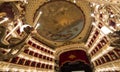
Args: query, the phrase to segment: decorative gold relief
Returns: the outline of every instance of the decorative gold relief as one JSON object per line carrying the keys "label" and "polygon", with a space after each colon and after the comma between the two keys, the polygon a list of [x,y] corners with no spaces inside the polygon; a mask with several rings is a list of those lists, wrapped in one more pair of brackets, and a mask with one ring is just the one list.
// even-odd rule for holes
{"label": "decorative gold relief", "polygon": [[69,57],[71,59],[77,58],[76,57],[76,56],[71,54]]}

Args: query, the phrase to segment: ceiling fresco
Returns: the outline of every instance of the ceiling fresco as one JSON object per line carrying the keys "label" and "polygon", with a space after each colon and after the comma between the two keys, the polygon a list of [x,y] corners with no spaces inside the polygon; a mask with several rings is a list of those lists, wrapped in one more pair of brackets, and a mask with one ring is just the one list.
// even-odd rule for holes
{"label": "ceiling fresco", "polygon": [[[91,30],[91,23],[92,19],[90,15],[91,11],[91,6],[90,8],[89,2],[88,2],[84,0],[78,0],[75,2],[71,0],[49,0],[51,1],[41,0],[36,1],[34,0],[28,0],[29,5],[26,5],[26,12],[25,16],[26,20],[26,23],[30,24],[32,26],[36,26],[36,32],[38,33],[33,34],[32,37],[42,43],[54,49],[56,49],[56,48],[72,44],[78,44],[85,43],[88,37]],[[38,17],[39,16],[41,17]]]}
{"label": "ceiling fresco", "polygon": [[81,9],[74,4],[66,1],[52,1],[54,2],[50,2],[41,6],[39,10],[39,11],[43,12],[42,13],[39,19],[38,23],[40,24],[38,28],[37,29],[38,33],[42,36],[49,40],[56,41],[67,41],[77,36],[82,30],[84,26],[85,20],[84,14],[83,13]]}

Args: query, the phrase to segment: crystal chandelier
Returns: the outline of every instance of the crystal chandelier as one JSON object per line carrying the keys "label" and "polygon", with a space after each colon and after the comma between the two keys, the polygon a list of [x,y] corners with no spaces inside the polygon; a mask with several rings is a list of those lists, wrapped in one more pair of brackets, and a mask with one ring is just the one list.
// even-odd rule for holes
{"label": "crystal chandelier", "polygon": [[[1,50],[0,55],[0,60],[2,60],[12,58],[16,56],[20,53],[22,49],[27,47],[26,42],[34,28],[28,25],[23,25],[25,22],[25,16],[24,18],[25,14],[24,16],[25,12],[25,5],[26,3],[19,1],[21,2],[5,2],[0,5],[1,9],[0,7],[0,52]],[[21,37],[18,37],[18,35],[15,35],[15,32],[18,27],[22,28],[23,37],[19,38]],[[25,26],[24,27],[24,28],[21,27]],[[3,7],[5,8],[2,8]],[[12,37],[9,37],[10,36]],[[8,38],[10,39],[7,39]]]}

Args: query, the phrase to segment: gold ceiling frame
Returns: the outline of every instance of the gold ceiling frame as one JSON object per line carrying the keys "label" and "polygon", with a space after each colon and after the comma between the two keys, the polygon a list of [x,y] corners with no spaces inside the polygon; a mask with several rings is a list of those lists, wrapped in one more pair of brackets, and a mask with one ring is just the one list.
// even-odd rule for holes
{"label": "gold ceiling frame", "polygon": [[[83,12],[85,16],[85,25],[83,29],[80,34],[71,40],[70,41],[70,42],[74,43],[81,42],[79,43],[86,41],[86,39],[89,37],[87,37],[89,34],[91,26],[92,19],[90,15],[91,13],[91,9],[88,1],[80,0],[76,0],[76,3],[75,4],[79,7],[80,7]],[[39,35],[40,36],[37,36],[40,40],[44,42],[49,44],[49,45],[58,47],[59,46],[63,46],[64,43],[64,46],[66,42],[57,42],[50,40],[47,39]],[[75,2],[69,1],[70,2],[74,3]]]}

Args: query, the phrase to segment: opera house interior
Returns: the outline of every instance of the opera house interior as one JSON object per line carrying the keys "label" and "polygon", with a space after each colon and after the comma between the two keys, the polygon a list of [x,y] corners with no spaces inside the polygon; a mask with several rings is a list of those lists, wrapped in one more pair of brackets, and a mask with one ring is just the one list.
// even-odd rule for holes
{"label": "opera house interior", "polygon": [[0,0],[0,72],[120,72],[120,0]]}

